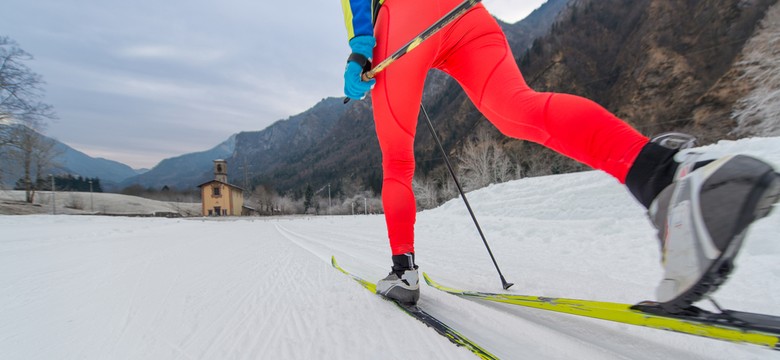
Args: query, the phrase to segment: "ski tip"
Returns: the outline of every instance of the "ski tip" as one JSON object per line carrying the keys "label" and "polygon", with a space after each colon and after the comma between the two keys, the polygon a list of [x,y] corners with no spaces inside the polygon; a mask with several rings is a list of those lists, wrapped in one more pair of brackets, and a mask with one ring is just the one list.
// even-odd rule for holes
{"label": "ski tip", "polygon": [[431,286],[434,286],[434,283],[432,279],[431,280],[427,273],[423,272],[423,277],[426,283]]}
{"label": "ski tip", "polygon": [[446,287],[438,283],[430,278],[427,274],[428,273],[423,272],[423,277],[426,283],[430,286],[437,289],[445,292],[457,294],[459,293],[463,293],[465,291],[457,289]]}
{"label": "ski tip", "polygon": [[332,255],[331,260],[331,265],[335,267],[338,267],[338,264],[335,258],[336,257]]}

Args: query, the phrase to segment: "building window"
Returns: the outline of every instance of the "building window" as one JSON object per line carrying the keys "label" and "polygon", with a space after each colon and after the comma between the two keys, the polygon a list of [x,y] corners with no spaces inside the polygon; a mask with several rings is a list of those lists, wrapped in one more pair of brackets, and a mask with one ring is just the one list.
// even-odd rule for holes
{"label": "building window", "polygon": [[211,188],[213,189],[213,196],[220,196],[221,194],[220,187],[215,187]]}

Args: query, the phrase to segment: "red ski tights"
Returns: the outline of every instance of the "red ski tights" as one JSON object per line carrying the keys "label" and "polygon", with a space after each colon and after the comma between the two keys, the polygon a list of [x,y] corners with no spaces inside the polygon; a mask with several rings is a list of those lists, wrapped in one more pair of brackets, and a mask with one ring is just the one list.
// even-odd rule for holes
{"label": "red ski tights", "polygon": [[[392,253],[396,255],[414,251],[415,200],[411,184],[415,168],[413,146],[425,76],[431,67],[442,70],[456,79],[482,114],[505,135],[538,143],[595,168],[607,172],[623,183],[630,166],[648,139],[594,102],[574,95],[535,92],[527,86],[517,66],[502,30],[480,3],[458,20],[445,28],[379,74],[372,95],[376,130],[383,157],[383,183],[382,198]],[[461,0],[386,0],[379,12],[375,28],[377,43],[374,53],[374,63],[380,62],[458,4]]]}

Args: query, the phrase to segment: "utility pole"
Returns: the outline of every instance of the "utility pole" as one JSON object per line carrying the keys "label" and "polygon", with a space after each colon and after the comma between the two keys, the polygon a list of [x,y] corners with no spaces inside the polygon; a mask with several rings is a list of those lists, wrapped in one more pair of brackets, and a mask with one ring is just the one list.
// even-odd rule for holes
{"label": "utility pole", "polygon": [[244,187],[246,191],[248,188],[248,168],[246,159],[244,156],[243,161],[244,179]]}
{"label": "utility pole", "polygon": [[50,173],[51,181],[52,201],[52,215],[56,215],[55,200],[55,182],[54,175]]}
{"label": "utility pole", "polygon": [[93,192],[93,181],[91,180],[89,180],[90,191],[90,195],[91,211],[92,212],[94,213],[94,209]]}

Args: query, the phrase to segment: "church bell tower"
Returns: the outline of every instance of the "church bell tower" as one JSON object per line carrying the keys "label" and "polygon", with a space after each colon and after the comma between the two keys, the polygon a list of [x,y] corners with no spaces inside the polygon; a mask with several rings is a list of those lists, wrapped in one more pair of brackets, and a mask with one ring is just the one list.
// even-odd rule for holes
{"label": "church bell tower", "polygon": [[218,159],[220,160],[214,160],[214,170],[215,180],[225,183],[228,183],[227,178],[227,162],[224,160]]}

